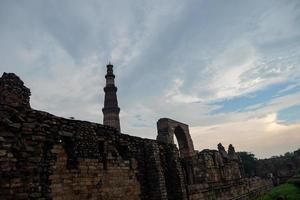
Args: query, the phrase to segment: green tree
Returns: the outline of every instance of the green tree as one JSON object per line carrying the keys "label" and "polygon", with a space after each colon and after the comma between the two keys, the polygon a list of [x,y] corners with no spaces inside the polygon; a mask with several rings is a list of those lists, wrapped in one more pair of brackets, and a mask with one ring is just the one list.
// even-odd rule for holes
{"label": "green tree", "polygon": [[286,157],[293,157],[294,155],[294,153],[292,152],[288,152],[283,155]]}
{"label": "green tree", "polygon": [[244,167],[245,173],[248,176],[253,176],[255,175],[256,165],[257,157],[256,159],[255,155],[250,152],[238,152],[239,155],[242,161]]}

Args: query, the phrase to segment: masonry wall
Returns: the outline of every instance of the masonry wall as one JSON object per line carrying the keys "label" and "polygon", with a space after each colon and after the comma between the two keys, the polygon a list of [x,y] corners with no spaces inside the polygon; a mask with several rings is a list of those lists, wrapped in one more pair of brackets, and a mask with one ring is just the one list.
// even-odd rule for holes
{"label": "masonry wall", "polygon": [[[98,124],[64,119],[53,116],[47,113],[31,110],[21,113],[17,110],[8,107],[1,111],[1,116],[6,115],[5,121],[2,121],[0,132],[1,132],[0,158],[1,176],[0,186],[2,198],[7,199],[22,199],[43,197],[57,199],[123,199],[128,196],[132,199],[167,199],[167,191],[166,186],[164,172],[161,166],[161,160],[160,147],[155,141],[137,138],[115,133],[115,130]],[[170,164],[178,166],[178,171],[172,171],[174,175],[181,172],[177,155],[171,151],[166,154],[171,156],[164,160],[165,166]],[[175,188],[179,196],[182,192],[180,187]],[[183,183],[178,175],[178,182]]]}
{"label": "masonry wall", "polygon": [[[160,152],[161,146],[154,140],[143,139],[118,133],[116,129],[90,122],[66,119],[54,116],[48,113],[30,109],[29,100],[30,93],[19,78],[13,74],[4,74],[0,81],[0,161],[1,174],[0,183],[0,199],[103,199],[167,199],[166,181],[169,177],[164,175],[161,162],[164,157]],[[178,167],[180,164],[177,151],[170,149],[168,160],[164,159],[165,166],[170,162]],[[177,187],[175,196],[185,192],[182,188]],[[175,176],[182,171],[173,171]],[[183,180],[178,179],[181,184]]]}
{"label": "masonry wall", "polygon": [[213,199],[217,200],[236,199],[245,199],[243,200],[255,199],[273,187],[273,183],[270,179],[252,178],[245,178],[243,174],[242,163],[235,153],[227,155],[227,152],[212,150],[204,150],[199,152],[194,156],[190,158],[186,158],[184,164],[185,165],[184,170],[187,174],[189,173],[193,174],[189,178],[188,190],[187,191],[190,200],[200,200]]}

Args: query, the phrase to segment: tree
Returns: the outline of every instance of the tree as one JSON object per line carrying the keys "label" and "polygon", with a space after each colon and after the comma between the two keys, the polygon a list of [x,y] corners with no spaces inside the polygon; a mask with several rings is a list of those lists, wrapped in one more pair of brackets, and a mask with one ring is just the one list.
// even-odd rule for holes
{"label": "tree", "polygon": [[283,155],[286,157],[293,157],[294,155],[294,153],[292,152],[288,152]]}
{"label": "tree", "polygon": [[250,176],[254,176],[255,175],[256,167],[256,163],[257,159],[254,154],[253,154],[250,152],[238,152],[239,155],[242,161],[244,167],[245,173],[246,175],[250,177]]}

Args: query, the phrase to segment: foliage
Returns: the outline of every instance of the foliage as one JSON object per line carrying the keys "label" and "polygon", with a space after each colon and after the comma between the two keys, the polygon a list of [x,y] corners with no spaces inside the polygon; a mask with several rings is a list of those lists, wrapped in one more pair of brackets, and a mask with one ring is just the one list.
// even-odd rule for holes
{"label": "foliage", "polygon": [[268,193],[265,195],[257,199],[258,200],[273,200],[279,198],[277,197],[282,197],[287,200],[299,200],[300,198],[300,169],[299,169],[296,174],[296,175],[291,178],[284,184],[274,188]]}
{"label": "foliage", "polygon": [[287,152],[283,155],[286,157],[293,157],[294,155],[294,153],[292,152]]}
{"label": "foliage", "polygon": [[298,169],[295,176],[294,176],[287,181],[288,183],[293,184],[299,188],[300,190],[300,169]]}
{"label": "foliage", "polygon": [[289,183],[286,183],[284,184],[274,188],[270,192],[263,196],[257,199],[258,200],[274,200],[280,197],[283,197],[288,200],[299,200],[300,198],[300,189],[298,188],[294,185]]}
{"label": "foliage", "polygon": [[246,175],[249,176],[251,176],[255,174],[256,164],[257,159],[254,154],[253,154],[249,152],[238,152],[239,155],[242,161]]}

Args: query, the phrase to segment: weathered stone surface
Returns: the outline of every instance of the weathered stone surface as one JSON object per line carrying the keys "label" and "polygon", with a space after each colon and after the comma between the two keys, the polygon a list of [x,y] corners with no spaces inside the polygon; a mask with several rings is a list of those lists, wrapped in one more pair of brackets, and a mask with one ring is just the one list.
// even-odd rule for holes
{"label": "weathered stone surface", "polygon": [[1,104],[3,104],[15,107],[24,107],[28,108],[30,107],[29,103],[30,91],[29,89],[25,87],[23,82],[19,77],[12,73],[3,73],[3,74],[0,80],[0,100]]}

